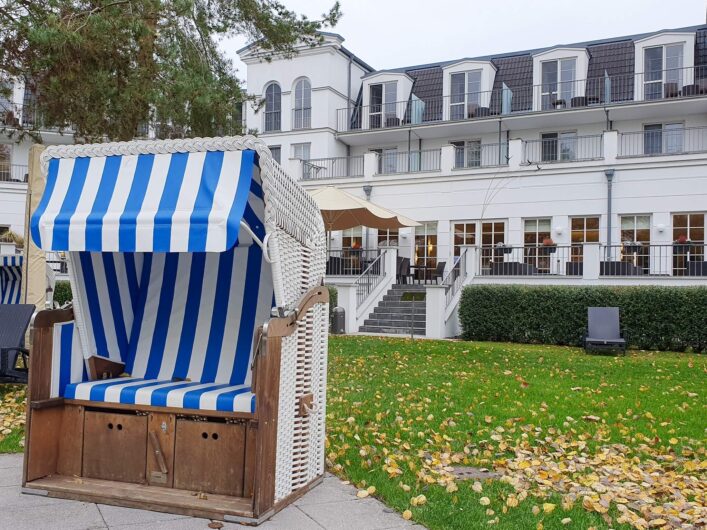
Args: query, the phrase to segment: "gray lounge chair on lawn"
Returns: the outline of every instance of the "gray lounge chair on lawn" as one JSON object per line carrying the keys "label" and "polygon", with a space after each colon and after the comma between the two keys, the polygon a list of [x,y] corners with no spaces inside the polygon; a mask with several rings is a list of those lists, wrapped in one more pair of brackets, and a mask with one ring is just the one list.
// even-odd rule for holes
{"label": "gray lounge chair on lawn", "polygon": [[[26,331],[36,307],[30,304],[0,304],[0,382],[11,382],[26,383],[28,374],[28,351],[24,346],[24,339]],[[21,361],[20,365],[18,368],[18,361]]]}
{"label": "gray lounge chair on lawn", "polygon": [[618,307],[588,307],[588,331],[584,339],[584,343],[585,351],[620,351],[625,353],[626,347],[626,341],[620,330],[620,319]]}

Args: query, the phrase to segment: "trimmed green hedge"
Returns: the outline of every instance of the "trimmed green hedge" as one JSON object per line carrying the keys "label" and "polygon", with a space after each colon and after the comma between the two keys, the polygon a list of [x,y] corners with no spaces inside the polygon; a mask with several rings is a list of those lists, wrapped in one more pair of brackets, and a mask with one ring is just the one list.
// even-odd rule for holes
{"label": "trimmed green hedge", "polygon": [[60,280],[55,283],[54,292],[54,296],[53,298],[54,302],[60,306],[62,306],[66,303],[72,301],[73,298],[71,289],[70,282],[66,280]]}
{"label": "trimmed green hedge", "polygon": [[563,286],[479,285],[465,287],[459,306],[459,316],[464,338],[470,340],[504,341],[526,343],[537,343],[580,346],[587,327],[587,307],[616,306],[620,307],[621,323],[631,347],[642,349],[707,351],[707,287],[674,287],[640,286],[625,287],[593,286],[581,287]]}

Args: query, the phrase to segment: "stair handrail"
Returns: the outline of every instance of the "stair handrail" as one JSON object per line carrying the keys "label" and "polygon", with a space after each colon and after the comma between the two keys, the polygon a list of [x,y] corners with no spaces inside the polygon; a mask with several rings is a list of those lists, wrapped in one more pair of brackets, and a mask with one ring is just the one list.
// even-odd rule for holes
{"label": "stair handrail", "polygon": [[442,284],[446,289],[446,305],[449,306],[453,300],[456,294],[463,285],[467,275],[467,270],[466,263],[468,248],[463,248],[458,259],[451,268],[449,272],[443,277]]}
{"label": "stair handrail", "polygon": [[[366,268],[355,280],[357,300],[357,308],[360,307],[373,290],[379,285],[381,281],[386,275],[384,258],[388,250],[383,250]],[[377,267],[380,273],[376,274],[372,271]]]}

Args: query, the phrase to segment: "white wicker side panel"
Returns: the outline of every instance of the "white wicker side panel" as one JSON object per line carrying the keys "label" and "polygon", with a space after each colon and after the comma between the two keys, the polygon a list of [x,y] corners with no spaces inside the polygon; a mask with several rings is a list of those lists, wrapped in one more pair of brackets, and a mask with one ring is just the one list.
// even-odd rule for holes
{"label": "white wicker side panel", "polygon": [[276,463],[275,478],[275,498],[276,502],[288,496],[292,491],[292,484],[291,479],[293,462],[294,418],[292,412],[295,402],[296,370],[297,342],[297,332],[289,336],[284,337],[282,341],[280,375],[279,403],[277,431]]}
{"label": "white wicker side panel", "polygon": [[319,305],[314,310],[314,319],[312,345],[312,387],[314,395],[314,401],[317,405],[316,409],[310,418],[310,431],[309,476],[310,480],[324,472],[325,439],[326,397],[328,337],[328,305]]}

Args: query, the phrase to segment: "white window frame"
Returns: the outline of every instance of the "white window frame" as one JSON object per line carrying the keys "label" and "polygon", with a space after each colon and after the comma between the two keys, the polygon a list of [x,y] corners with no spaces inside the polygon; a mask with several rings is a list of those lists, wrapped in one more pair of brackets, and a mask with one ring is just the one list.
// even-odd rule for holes
{"label": "white window frame", "polygon": [[[467,140],[456,140],[449,143],[455,147],[455,159],[454,168],[459,169],[478,168],[482,167],[482,139],[469,139]],[[459,157],[460,148],[462,149],[461,159]],[[457,163],[461,160],[461,166]]]}
{"label": "white window frame", "polygon": [[[272,81],[265,85],[264,96],[265,102],[263,108],[263,133],[278,132],[282,131],[282,89],[279,83]],[[276,87],[279,91],[279,101],[273,98],[273,103],[277,108],[274,110],[268,110],[268,90],[272,87]],[[274,121],[272,127],[268,127],[268,120],[270,115],[272,115]]]}
{"label": "white window frame", "polygon": [[[647,156],[657,155],[684,154],[685,141],[684,126],[684,122],[664,122],[662,123],[649,123],[643,124],[643,154]],[[647,137],[651,132],[660,133],[660,152],[647,152]],[[660,129],[655,128],[660,126]]]}
{"label": "white window frame", "polygon": [[[542,61],[540,62],[541,82],[540,86],[541,96],[541,110],[547,110],[570,107],[572,98],[576,96],[577,74],[577,68],[578,58],[574,56],[560,58]],[[556,78],[554,82],[554,89],[550,89],[546,90],[546,84],[542,75],[544,67],[549,64],[556,64]],[[571,71],[571,78],[565,78],[565,73]],[[571,63],[572,65],[571,70],[564,67]],[[563,102],[560,106],[559,102]]]}
{"label": "white window frame", "polygon": [[[304,77],[295,81],[293,89],[293,115],[292,130],[308,129],[311,128],[312,108],[312,92],[311,83],[308,78]],[[302,84],[305,87],[301,88]]]}
{"label": "white window frame", "polygon": [[[387,81],[372,83],[369,86],[369,99],[368,104],[369,114],[369,123],[372,128],[384,128],[388,127],[387,123],[390,118],[397,119],[397,115],[398,81]],[[373,87],[381,86],[381,104],[374,107],[371,101],[371,94]],[[374,126],[376,119],[378,124]]]}
{"label": "white window frame", "polygon": [[[685,86],[693,84],[694,80],[694,57],[696,32],[663,32],[635,41],[635,61],[634,100],[638,101],[649,100],[647,101],[665,99],[665,95],[664,82],[676,82],[678,92]],[[647,98],[645,88],[647,73],[645,61],[645,49],[663,47],[661,58],[661,74],[659,79],[649,80],[650,84],[659,84],[658,98]],[[682,45],[682,65],[677,73],[677,77],[668,76],[666,61],[667,51],[666,47],[676,46]]]}
{"label": "white window frame", "polygon": [[[578,135],[576,130],[568,130],[564,131],[545,131],[540,133],[540,162],[552,162],[556,161],[560,162],[565,161],[573,161],[577,160]],[[555,157],[551,159],[545,159],[544,155],[545,151],[545,135],[556,134],[556,140]],[[571,145],[570,157],[564,157],[563,155],[563,146]]]}
{"label": "white window frame", "polygon": [[[469,119],[469,115],[470,105],[482,106],[483,86],[483,68],[450,73],[450,89],[449,110],[450,120]],[[463,94],[454,94],[453,91],[454,84],[452,80],[454,76],[460,76],[464,75],[464,82],[463,84],[464,90]],[[472,76],[479,78],[472,80]],[[472,83],[474,86],[475,90],[472,90]],[[461,113],[458,111],[461,107]]]}

